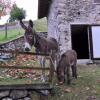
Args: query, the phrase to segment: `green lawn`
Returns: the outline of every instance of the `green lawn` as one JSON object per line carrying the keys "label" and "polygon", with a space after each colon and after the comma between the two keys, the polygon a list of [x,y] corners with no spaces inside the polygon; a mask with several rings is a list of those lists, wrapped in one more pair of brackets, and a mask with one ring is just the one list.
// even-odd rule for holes
{"label": "green lawn", "polygon": [[39,32],[47,32],[47,20],[45,16],[44,18],[34,21],[36,31]]}
{"label": "green lawn", "polygon": [[7,39],[5,36],[5,31],[0,31],[0,43],[4,43],[5,42],[10,41],[17,38],[21,36],[23,36],[24,32],[24,30],[22,29],[11,29],[13,30],[8,30],[7,33]]}
{"label": "green lawn", "polygon": [[[22,29],[11,29],[7,31],[7,38],[5,38],[5,29],[4,31],[0,31],[0,43],[4,43],[5,42],[10,41],[17,38],[21,36],[23,36],[24,32],[24,30]],[[45,18],[44,18],[34,21],[34,26],[37,32],[47,32],[47,19]]]}
{"label": "green lawn", "polygon": [[56,86],[55,84],[55,96],[53,97],[49,97],[48,100],[100,100],[100,65],[92,65],[86,66],[88,65],[84,66],[86,65],[79,65],[78,68],[78,79],[76,80],[72,80],[72,84],[69,86],[66,84],[65,84],[61,86]]}
{"label": "green lawn", "polygon": [[[78,65],[78,79],[76,80],[72,80],[72,81],[71,85],[63,84],[65,85],[56,85],[57,81],[55,80],[54,84],[54,88],[55,94],[54,96],[49,96],[45,99],[48,100],[100,100],[100,65],[92,65],[86,66],[88,65],[84,66],[86,65]],[[38,100],[38,96],[34,99],[32,100]],[[34,96],[35,95],[37,95],[33,93],[33,98]]]}

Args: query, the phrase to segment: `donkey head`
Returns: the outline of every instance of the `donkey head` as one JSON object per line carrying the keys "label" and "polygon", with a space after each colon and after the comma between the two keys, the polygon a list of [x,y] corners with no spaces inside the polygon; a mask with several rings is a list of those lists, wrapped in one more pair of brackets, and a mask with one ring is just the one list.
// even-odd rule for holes
{"label": "donkey head", "polygon": [[30,51],[32,47],[33,43],[34,45],[35,40],[34,36],[35,38],[35,30],[33,28],[33,23],[30,19],[29,21],[29,23],[28,27],[24,28],[25,30],[24,38],[25,44],[25,51]]}

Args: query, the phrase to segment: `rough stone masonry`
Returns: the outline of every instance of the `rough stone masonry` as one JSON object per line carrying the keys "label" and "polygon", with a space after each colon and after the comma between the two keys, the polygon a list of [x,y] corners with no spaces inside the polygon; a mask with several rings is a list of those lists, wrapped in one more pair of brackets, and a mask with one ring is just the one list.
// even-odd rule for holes
{"label": "rough stone masonry", "polygon": [[52,4],[51,5],[49,14],[48,19],[48,37],[53,37],[57,39],[59,43],[60,48],[60,52],[62,53],[66,51],[67,50],[72,48],[71,41],[71,29],[70,25],[73,24],[90,24],[88,25],[95,24],[100,24],[100,2],[96,2],[95,4],[95,0],[52,0]]}

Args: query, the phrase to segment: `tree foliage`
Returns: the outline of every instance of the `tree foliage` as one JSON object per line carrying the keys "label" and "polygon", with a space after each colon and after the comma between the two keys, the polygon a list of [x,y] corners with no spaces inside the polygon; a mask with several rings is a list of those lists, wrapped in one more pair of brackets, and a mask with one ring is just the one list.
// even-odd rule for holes
{"label": "tree foliage", "polygon": [[26,14],[25,10],[22,9],[24,8],[20,8],[15,5],[14,4],[13,8],[10,13],[10,18],[14,20],[21,20],[25,18]]}

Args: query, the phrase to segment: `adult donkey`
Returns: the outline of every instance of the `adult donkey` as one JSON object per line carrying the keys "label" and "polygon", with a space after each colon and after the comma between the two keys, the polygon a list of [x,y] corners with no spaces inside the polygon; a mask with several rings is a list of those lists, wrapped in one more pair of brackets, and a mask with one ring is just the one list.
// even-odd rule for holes
{"label": "adult donkey", "polygon": [[[25,31],[24,35],[25,45],[25,51],[30,51],[32,46],[34,45],[35,49],[36,47],[36,52],[47,53],[51,53],[51,57],[54,64],[55,64],[55,68],[56,66],[57,56],[56,58],[57,54],[57,53],[59,49],[58,44],[56,40],[57,39],[51,38],[45,38],[35,33],[37,32],[35,31],[33,25],[34,27],[32,20],[29,20],[29,22],[28,26],[24,25],[23,21],[21,20],[20,19],[20,24]],[[46,66],[44,64],[45,60],[43,58],[42,61],[42,65],[41,63],[42,67]]]}

